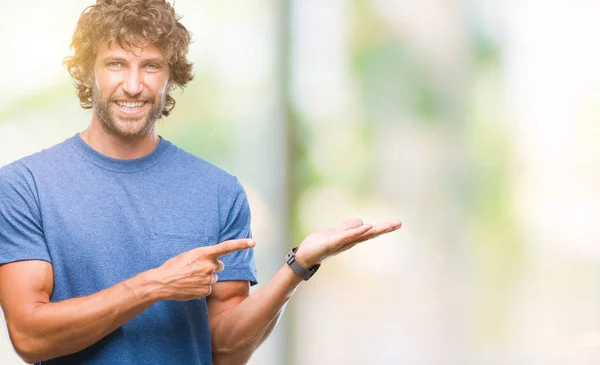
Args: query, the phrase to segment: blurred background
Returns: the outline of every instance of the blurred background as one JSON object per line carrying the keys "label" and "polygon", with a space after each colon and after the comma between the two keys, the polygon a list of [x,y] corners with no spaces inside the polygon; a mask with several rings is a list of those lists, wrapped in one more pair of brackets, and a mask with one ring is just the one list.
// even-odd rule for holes
{"label": "blurred background", "polygon": [[[405,223],[401,230],[355,248],[327,262],[314,278],[300,286],[277,330],[250,361],[254,365],[309,364],[503,365],[600,364],[600,41],[600,2],[593,0],[430,0],[412,1],[390,0],[177,0],[176,9],[195,39],[190,51],[197,76],[185,91],[176,93],[177,105],[172,116],[159,122],[160,135],[238,176],[247,190],[252,208],[259,280],[265,284],[283,263],[285,252],[310,233],[356,215],[372,223],[399,218]],[[61,59],[69,53],[70,37],[82,9],[94,1],[0,1],[0,166],[60,142],[87,127],[91,112],[82,110]],[[0,365],[22,364],[13,352],[4,325],[0,329]]]}

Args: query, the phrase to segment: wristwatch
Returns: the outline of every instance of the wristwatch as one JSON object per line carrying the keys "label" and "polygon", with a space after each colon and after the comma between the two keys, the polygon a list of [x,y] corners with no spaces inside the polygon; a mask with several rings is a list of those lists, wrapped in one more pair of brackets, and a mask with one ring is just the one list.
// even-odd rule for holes
{"label": "wristwatch", "polygon": [[317,264],[308,269],[304,267],[296,261],[295,253],[299,247],[294,247],[287,253],[286,258],[287,263],[294,272],[297,275],[305,281],[309,279],[314,275],[321,265]]}

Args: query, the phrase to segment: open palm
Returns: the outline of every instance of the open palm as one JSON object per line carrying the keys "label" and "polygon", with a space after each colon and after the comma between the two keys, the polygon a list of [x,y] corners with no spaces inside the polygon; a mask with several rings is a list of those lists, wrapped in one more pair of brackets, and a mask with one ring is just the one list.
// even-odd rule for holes
{"label": "open palm", "polygon": [[385,222],[375,226],[365,223],[361,219],[355,218],[344,221],[341,226],[334,228],[328,228],[311,234],[304,239],[300,245],[296,254],[296,258],[300,264],[307,268],[322,262],[329,257],[334,256],[354,246],[359,243],[396,230],[402,226],[400,221]]}

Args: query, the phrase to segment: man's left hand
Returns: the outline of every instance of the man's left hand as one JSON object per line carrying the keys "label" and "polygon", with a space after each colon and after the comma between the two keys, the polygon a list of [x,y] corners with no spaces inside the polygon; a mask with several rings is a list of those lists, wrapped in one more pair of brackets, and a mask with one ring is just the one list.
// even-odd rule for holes
{"label": "man's left hand", "polygon": [[357,244],[365,241],[396,230],[403,224],[399,221],[385,222],[375,226],[365,223],[360,219],[355,218],[347,220],[340,226],[336,228],[330,228],[310,234],[307,238],[302,241],[296,253],[296,259],[298,263],[307,268],[311,267],[322,262],[326,259],[351,248]]}

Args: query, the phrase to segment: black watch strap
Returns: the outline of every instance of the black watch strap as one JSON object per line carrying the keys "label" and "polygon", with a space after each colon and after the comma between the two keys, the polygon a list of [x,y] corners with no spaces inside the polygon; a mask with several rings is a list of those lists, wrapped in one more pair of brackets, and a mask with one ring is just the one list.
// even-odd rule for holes
{"label": "black watch strap", "polygon": [[295,254],[298,248],[299,247],[294,247],[287,253],[286,258],[287,263],[294,272],[297,275],[305,281],[311,278],[314,274],[319,268],[320,264],[315,265],[308,269],[299,264],[296,260]]}

